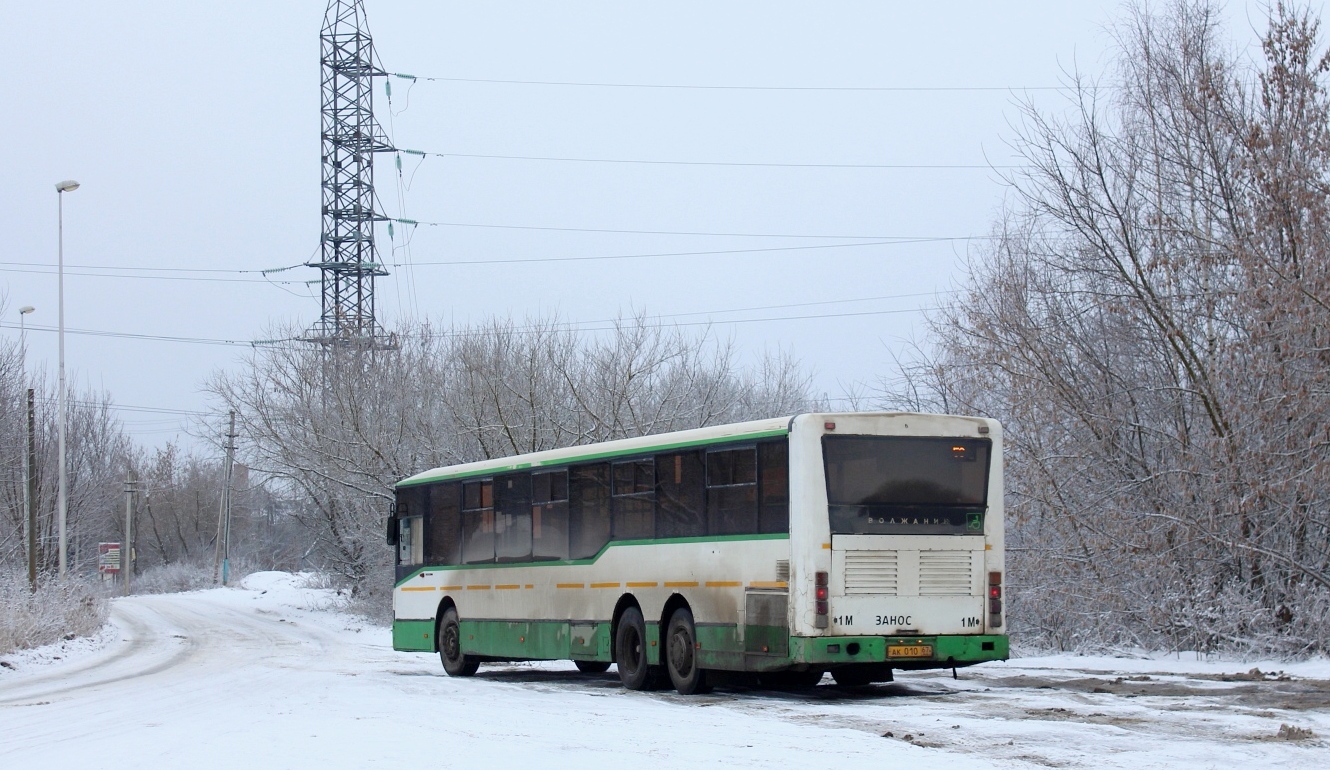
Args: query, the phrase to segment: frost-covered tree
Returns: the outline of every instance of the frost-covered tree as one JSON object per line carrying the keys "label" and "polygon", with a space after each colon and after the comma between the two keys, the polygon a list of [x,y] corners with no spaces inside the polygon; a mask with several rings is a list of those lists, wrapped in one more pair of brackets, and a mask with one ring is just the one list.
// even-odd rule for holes
{"label": "frost-covered tree", "polygon": [[1016,145],[1026,169],[1011,180],[1013,202],[995,226],[993,246],[974,257],[966,290],[933,319],[934,346],[891,387],[894,403],[992,415],[1007,423],[1013,623],[1033,642],[1069,648],[1135,645],[1184,649],[1249,648],[1295,654],[1330,648],[1330,193],[1330,68],[1313,14],[1276,3],[1255,64],[1239,55],[1224,37],[1211,3],[1178,1],[1158,13],[1137,7],[1116,27],[1117,71],[1109,83],[1075,79],[1067,113],[1027,110]]}
{"label": "frost-covered tree", "polygon": [[[0,341],[0,570],[25,572],[27,563],[26,514],[24,507],[24,457],[27,448],[26,387],[35,389],[36,497],[39,571],[54,575],[58,562],[58,540],[56,506],[57,470],[57,392],[41,372],[28,367],[26,383],[22,381],[21,353],[16,341]],[[131,444],[112,412],[109,394],[80,391],[71,384],[67,394],[67,448],[69,569],[74,572],[96,571],[97,543],[117,533],[115,510],[123,510],[123,486]]]}
{"label": "frost-covered tree", "polygon": [[387,350],[351,350],[319,347],[295,340],[257,349],[240,372],[217,374],[210,387],[228,409],[236,410],[245,463],[272,479],[323,546],[319,554],[356,581],[391,559],[381,529],[396,480],[436,466],[793,412],[811,405],[807,376],[789,356],[766,356],[754,367],[743,366],[733,346],[639,318],[622,321],[604,333],[581,333],[550,317],[528,320],[499,319],[463,329],[441,329],[428,324],[406,325],[396,331],[397,346]]}

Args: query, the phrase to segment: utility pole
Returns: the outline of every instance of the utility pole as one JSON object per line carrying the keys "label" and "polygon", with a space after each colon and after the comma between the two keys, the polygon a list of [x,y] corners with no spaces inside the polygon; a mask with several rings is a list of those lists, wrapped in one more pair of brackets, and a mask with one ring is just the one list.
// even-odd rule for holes
{"label": "utility pole", "polygon": [[27,391],[27,442],[25,462],[25,502],[28,531],[27,536],[28,573],[31,591],[35,592],[37,587],[37,544],[36,487],[35,470],[36,460],[35,437],[35,391],[31,387]]}
{"label": "utility pole", "polygon": [[227,436],[227,441],[224,469],[224,481],[221,497],[221,510],[224,523],[223,531],[222,586],[227,585],[229,578],[229,553],[231,522],[231,487],[236,433],[235,432],[235,413],[233,409],[230,413],[230,425]]}
{"label": "utility pole", "polygon": [[[35,527],[34,499],[35,495],[32,482],[34,461],[33,456],[34,396],[33,389],[27,389],[28,445],[24,455],[24,517],[27,524],[27,548],[30,589],[35,593],[36,589]],[[24,306],[19,309],[20,319],[20,387],[26,387],[26,315],[36,311],[33,306]]]}
{"label": "utility pole", "polygon": [[131,592],[131,583],[134,563],[133,532],[133,506],[136,487],[136,478],[132,469],[127,475],[125,485],[126,503],[124,541],[121,552],[121,573],[123,577],[122,592],[124,596],[129,596]]}

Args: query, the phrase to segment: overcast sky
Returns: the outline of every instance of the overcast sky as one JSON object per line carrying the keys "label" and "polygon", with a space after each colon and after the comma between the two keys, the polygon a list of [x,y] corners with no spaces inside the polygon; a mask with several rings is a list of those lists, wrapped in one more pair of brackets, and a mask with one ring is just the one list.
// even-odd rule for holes
{"label": "overcast sky", "polygon": [[[494,315],[557,314],[588,325],[637,310],[687,323],[706,323],[749,355],[783,347],[814,370],[818,390],[834,397],[890,373],[890,350],[923,333],[921,312],[957,283],[974,236],[984,236],[1006,193],[996,167],[1014,162],[1007,143],[1021,98],[1058,108],[1057,87],[1071,69],[1102,75],[1116,2],[868,2],[474,3],[365,0],[379,59],[390,72],[452,80],[391,80],[391,111],[382,80],[375,84],[376,112],[397,147],[453,156],[404,157],[400,179],[391,154],[378,156],[377,187],[387,215],[446,225],[379,231],[380,249],[393,274],[378,283],[379,315],[386,326],[408,316],[464,325]],[[189,414],[210,408],[200,384],[213,371],[229,368],[275,324],[310,325],[318,316],[317,270],[303,267],[265,276],[258,271],[303,264],[316,254],[320,228],[319,39],[325,0],[137,0],[131,3],[4,0],[0,41],[11,69],[0,85],[0,140],[7,148],[0,181],[2,336],[16,338],[19,306],[37,306],[29,321],[29,366],[54,374],[56,359],[56,182],[71,177],[84,185],[65,199],[67,367],[78,383],[111,392],[131,433],[150,446],[176,437]],[[1230,4],[1234,35],[1245,42],[1259,23],[1259,5]],[[551,83],[747,87],[718,89],[556,85]],[[607,163],[540,158],[692,162]],[[575,258],[729,252],[598,260]]]}

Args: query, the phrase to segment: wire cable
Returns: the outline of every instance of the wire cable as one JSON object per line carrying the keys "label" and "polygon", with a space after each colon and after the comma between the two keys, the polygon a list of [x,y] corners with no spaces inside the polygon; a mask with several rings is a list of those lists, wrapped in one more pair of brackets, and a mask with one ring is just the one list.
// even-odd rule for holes
{"label": "wire cable", "polygon": [[852,169],[931,170],[995,170],[1025,168],[1019,165],[969,164],[885,164],[863,163],[807,163],[773,162],[708,161],[613,158],[488,154],[449,152],[448,153],[403,149],[398,152],[423,157],[484,159],[609,164],[660,165],[669,166],[801,168]]}
{"label": "wire cable", "polygon": [[[742,312],[852,303],[944,295],[956,293],[951,291],[928,292],[816,301],[655,315],[644,317],[645,322],[702,315],[720,315]],[[283,338],[246,341],[129,333],[98,330],[65,328],[68,334],[187,344],[257,347],[299,341],[301,338]],[[810,320],[831,318],[923,312],[926,307],[882,310],[741,319],[713,319],[691,322],[678,322],[671,325],[686,326],[750,323],[793,320]],[[624,319],[598,319],[596,320],[562,322],[555,325],[582,331],[606,331],[616,327],[602,325],[618,323]],[[466,329],[432,333],[430,337],[452,337],[475,333]],[[35,331],[56,332],[56,327],[28,323],[26,329]],[[513,327],[518,331],[528,331],[547,327],[543,323]],[[0,328],[18,328],[18,324],[0,321]]]}
{"label": "wire cable", "polygon": [[[993,236],[950,236],[894,237],[888,240],[858,241],[849,243],[749,248],[615,254],[578,256],[422,261],[409,262],[410,267],[563,262],[647,259],[673,257],[768,253],[918,244],[925,243],[988,240]],[[305,263],[263,270],[184,269],[138,266],[66,265],[66,274],[87,277],[184,280],[271,284],[280,288],[287,286],[305,286],[319,281],[256,279],[228,279],[203,276],[197,278],[150,275],[110,275],[102,273],[70,272],[70,269],[124,271],[190,270],[198,272],[218,273],[267,274],[305,267]],[[0,262],[0,266],[12,266],[47,268],[43,270],[13,269],[9,267],[0,267],[0,272],[11,272],[41,274],[56,274],[46,263],[14,262]],[[383,266],[396,268],[407,266],[407,262],[387,262]],[[417,225],[430,224],[396,219],[392,221]],[[797,236],[812,238],[824,236]],[[303,297],[308,294],[296,294]]]}
{"label": "wire cable", "polygon": [[987,239],[993,236],[917,237],[873,235],[762,233],[653,230],[626,229],[495,224],[437,221],[421,221],[403,218],[390,220],[404,225],[438,227],[464,227],[521,230],[626,234],[671,235],[718,237],[816,239],[832,239],[937,241]]}
{"label": "wire cable", "polygon": [[603,88],[722,91],[848,92],[921,93],[1009,92],[1014,93],[1029,91],[1065,91],[1074,89],[1067,86],[768,86],[717,84],[661,84],[567,81],[421,76],[393,72],[387,74],[400,79],[415,81],[489,84]]}

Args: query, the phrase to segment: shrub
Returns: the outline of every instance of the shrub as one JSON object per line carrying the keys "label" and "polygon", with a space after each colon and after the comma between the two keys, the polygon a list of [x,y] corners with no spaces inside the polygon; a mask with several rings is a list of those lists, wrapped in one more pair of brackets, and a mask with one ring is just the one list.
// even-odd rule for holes
{"label": "shrub", "polygon": [[40,583],[35,593],[31,591],[25,575],[18,572],[0,573],[0,654],[43,646],[63,639],[95,634],[105,623],[109,612],[107,594],[93,581],[78,577],[70,577],[62,581],[50,579]]}

